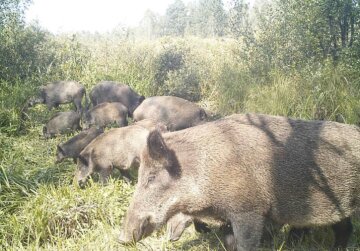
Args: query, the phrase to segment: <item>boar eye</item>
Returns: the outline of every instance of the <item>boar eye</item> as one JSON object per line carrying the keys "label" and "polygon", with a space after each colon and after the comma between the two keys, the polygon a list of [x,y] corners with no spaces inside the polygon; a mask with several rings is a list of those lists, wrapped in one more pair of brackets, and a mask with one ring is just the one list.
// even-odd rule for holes
{"label": "boar eye", "polygon": [[148,184],[152,182],[153,180],[154,182],[155,176],[156,175],[151,175],[150,177],[149,175],[147,182]]}

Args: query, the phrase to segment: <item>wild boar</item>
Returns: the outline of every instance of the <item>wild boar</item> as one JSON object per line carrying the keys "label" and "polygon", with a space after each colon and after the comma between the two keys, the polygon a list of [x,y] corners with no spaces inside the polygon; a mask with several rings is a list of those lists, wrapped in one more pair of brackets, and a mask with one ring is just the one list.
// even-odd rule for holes
{"label": "wild boar", "polygon": [[105,184],[114,167],[115,168],[119,169],[126,180],[131,179],[128,172],[130,168],[138,167],[139,162],[140,150],[145,143],[145,140],[149,132],[149,130],[141,126],[135,125],[111,129],[98,137],[85,147],[78,157],[76,179],[80,186],[84,186],[85,182],[92,173],[96,171],[100,174],[100,181]]}
{"label": "wild boar", "polygon": [[104,130],[93,127],[91,128],[83,131],[78,134],[67,141],[63,143],[58,144],[57,146],[56,159],[56,163],[61,163],[64,159],[69,158],[73,158],[73,159],[76,164],[76,160],[80,153],[91,141],[104,132]]}
{"label": "wild boar", "polygon": [[103,128],[115,122],[119,127],[123,127],[128,124],[127,119],[128,111],[126,107],[122,103],[118,102],[109,103],[105,102],[97,105],[85,113],[83,120],[83,127],[88,128],[94,125],[98,126]]}
{"label": "wild boar", "polygon": [[161,122],[166,125],[169,131],[174,131],[183,129],[197,125],[205,122],[207,116],[204,110],[193,103],[184,99],[172,96],[157,96],[151,97],[145,99],[134,112],[133,117],[135,121],[139,121],[143,119],[152,119],[158,122]]}
{"label": "wild boar", "polygon": [[149,133],[141,155],[137,186],[125,218],[119,241],[126,243],[141,240],[156,230],[175,214],[182,213],[196,218],[211,217],[230,223],[234,233],[234,242],[238,251],[258,249],[265,220],[298,227],[332,225],[335,235],[335,247],[346,247],[352,228],[350,217],[360,206],[360,129],[355,126],[326,121],[312,121],[296,120],[284,117],[264,115],[248,114],[232,116],[180,131],[161,134],[155,130]]}
{"label": "wild boar", "polygon": [[145,143],[145,140],[150,130],[155,129],[165,132],[166,129],[164,125],[158,124],[151,120],[144,120],[144,121],[128,126],[120,128],[114,128],[99,136],[81,151],[78,157],[77,164],[78,166],[76,175],[76,179],[80,186],[84,186],[86,181],[93,172],[99,172],[101,182],[105,184],[113,168],[117,168],[128,182],[130,180],[129,169],[139,167],[140,150]]}
{"label": "wild boar", "polygon": [[50,83],[45,86],[40,86],[38,96],[30,98],[25,106],[25,112],[27,109],[27,107],[31,107],[37,104],[46,104],[50,111],[53,107],[58,107],[59,104],[73,103],[75,106],[77,111],[80,113],[82,112],[82,104],[81,104],[83,96],[85,96],[85,101],[87,104],[86,91],[83,85],[77,82],[73,81],[57,81]]}
{"label": "wild boar", "polygon": [[95,86],[89,94],[92,105],[95,106],[101,103],[106,102],[120,102],[126,106],[128,111],[131,118],[134,111],[141,103],[145,98],[137,93],[131,88],[127,85],[111,81],[102,81]]}
{"label": "wild boar", "polygon": [[59,112],[55,114],[43,128],[43,134],[45,138],[50,138],[56,136],[54,135],[69,133],[81,129],[80,124],[80,119],[81,115],[78,113],[74,111],[69,111],[65,112]]}

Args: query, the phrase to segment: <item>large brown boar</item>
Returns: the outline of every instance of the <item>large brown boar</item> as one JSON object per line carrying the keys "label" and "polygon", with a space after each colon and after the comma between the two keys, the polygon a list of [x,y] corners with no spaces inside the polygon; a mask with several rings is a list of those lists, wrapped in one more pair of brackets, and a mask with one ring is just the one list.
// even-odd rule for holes
{"label": "large brown boar", "polygon": [[134,112],[133,117],[135,121],[140,121],[144,119],[151,119],[162,123],[166,125],[169,131],[174,131],[183,129],[197,125],[205,122],[207,116],[204,110],[195,104],[191,102],[184,99],[172,96],[156,96],[154,97],[150,97],[145,99],[142,103]]}
{"label": "large brown boar", "polygon": [[176,214],[181,213],[197,218],[212,217],[231,224],[237,250],[254,250],[258,247],[265,221],[272,220],[280,224],[287,224],[297,227],[332,225],[335,233],[335,247],[346,247],[351,231],[350,217],[360,205],[360,132],[358,127],[333,122],[293,120],[288,118],[264,115],[249,114],[232,116],[180,131],[162,134],[154,130],[148,136],[140,160],[138,183],[124,222],[120,240],[125,243],[139,240],[147,236],[164,224],[167,220]]}

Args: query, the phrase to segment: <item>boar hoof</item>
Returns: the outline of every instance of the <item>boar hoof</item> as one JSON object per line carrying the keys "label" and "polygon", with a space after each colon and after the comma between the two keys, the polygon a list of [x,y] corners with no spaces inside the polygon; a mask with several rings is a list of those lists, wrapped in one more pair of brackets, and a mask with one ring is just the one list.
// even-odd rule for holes
{"label": "boar hoof", "polygon": [[350,218],[348,217],[337,223],[332,226],[333,231],[335,236],[335,240],[334,249],[337,250],[346,250],[347,244],[351,234],[353,230],[353,227]]}

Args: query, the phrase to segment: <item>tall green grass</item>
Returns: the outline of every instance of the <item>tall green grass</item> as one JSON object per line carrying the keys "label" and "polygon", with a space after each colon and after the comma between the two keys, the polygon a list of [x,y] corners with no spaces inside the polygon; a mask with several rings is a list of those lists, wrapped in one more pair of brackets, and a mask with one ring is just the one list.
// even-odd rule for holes
{"label": "tall green grass", "polygon": [[267,85],[260,85],[251,89],[245,102],[243,110],[248,111],[269,114],[279,115],[305,119],[329,120],[351,124],[359,124],[360,120],[360,88],[359,90],[360,78],[348,80],[348,75],[340,69],[329,66],[320,70],[312,75],[302,75],[286,76],[280,73],[275,73],[273,77],[273,82]]}

